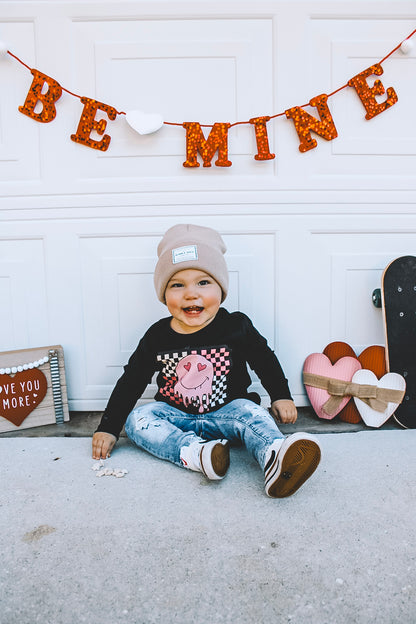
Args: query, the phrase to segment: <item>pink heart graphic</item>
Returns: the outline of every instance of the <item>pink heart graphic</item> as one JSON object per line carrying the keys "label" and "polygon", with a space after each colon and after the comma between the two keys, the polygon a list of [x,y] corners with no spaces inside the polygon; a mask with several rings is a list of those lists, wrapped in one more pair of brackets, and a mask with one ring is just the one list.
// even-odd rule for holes
{"label": "pink heart graphic", "polygon": [[[305,361],[303,371],[309,373],[321,376],[350,382],[356,371],[362,368],[358,359],[348,356],[342,357],[333,365],[327,356],[322,353],[315,353],[308,356]],[[343,397],[337,409],[334,414],[328,415],[323,409],[323,407],[330,397],[330,394],[325,390],[313,387],[314,386],[305,385],[308,397],[313,408],[318,416],[323,419],[329,420],[334,418],[345,406],[351,398],[350,396]]]}
{"label": "pink heart graphic", "polygon": [[189,371],[191,367],[191,363],[189,362],[187,363],[186,363],[183,365],[185,369],[189,372]]}
{"label": "pink heart graphic", "polygon": [[198,362],[197,367],[199,372],[200,372],[206,369],[207,367],[208,366],[203,364],[199,363]]}

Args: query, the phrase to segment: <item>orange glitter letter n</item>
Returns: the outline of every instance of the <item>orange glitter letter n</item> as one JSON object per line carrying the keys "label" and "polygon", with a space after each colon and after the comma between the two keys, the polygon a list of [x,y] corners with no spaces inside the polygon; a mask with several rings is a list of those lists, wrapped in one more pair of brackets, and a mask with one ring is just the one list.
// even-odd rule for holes
{"label": "orange glitter letter n", "polygon": [[200,125],[198,122],[185,122],[181,125],[186,129],[186,160],[183,164],[184,167],[199,167],[197,160],[197,153],[199,152],[203,160],[203,167],[211,167],[211,160],[218,149],[218,158],[215,162],[215,166],[228,167],[233,164],[228,158],[228,129],[231,124],[227,123],[215,123],[207,139],[205,138]]}
{"label": "orange glitter letter n", "polygon": [[[56,109],[54,103],[61,97],[62,89],[57,81],[35,69],[31,69],[31,72],[34,77],[30,88],[23,106],[18,107],[19,111],[37,121],[45,123],[51,122],[56,116]],[[39,101],[43,107],[39,113],[35,113],[35,107]],[[41,92],[45,83],[48,85],[48,90],[44,93]]]}
{"label": "orange glitter letter n", "polygon": [[286,117],[293,119],[295,126],[297,132],[300,140],[299,151],[304,152],[317,147],[317,141],[311,137],[311,130],[327,140],[332,140],[338,136],[332,117],[326,102],[329,97],[325,94],[314,97],[309,102],[310,106],[316,107],[320,116],[320,121],[299,107],[294,107],[285,111]]}

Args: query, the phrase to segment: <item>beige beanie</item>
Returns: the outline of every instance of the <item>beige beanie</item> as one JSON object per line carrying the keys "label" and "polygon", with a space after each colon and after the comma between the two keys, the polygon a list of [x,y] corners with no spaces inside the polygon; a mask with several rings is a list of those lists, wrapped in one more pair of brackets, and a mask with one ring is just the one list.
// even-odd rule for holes
{"label": "beige beanie", "polygon": [[161,302],[165,304],[165,290],[169,281],[174,274],[185,269],[196,269],[206,272],[216,280],[222,289],[222,302],[228,293],[228,271],[224,256],[226,249],[225,243],[217,231],[208,227],[186,224],[179,224],[172,227],[166,232],[157,249],[158,259],[154,274],[154,283],[157,295]]}

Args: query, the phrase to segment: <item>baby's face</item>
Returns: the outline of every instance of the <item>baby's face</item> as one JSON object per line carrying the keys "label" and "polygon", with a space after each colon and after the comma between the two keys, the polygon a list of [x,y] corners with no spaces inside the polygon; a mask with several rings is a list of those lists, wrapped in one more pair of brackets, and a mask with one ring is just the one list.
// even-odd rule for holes
{"label": "baby's face", "polygon": [[208,274],[202,271],[194,269],[186,269],[176,273],[168,282],[165,293],[166,304],[172,317],[171,328],[180,333],[194,333],[209,324],[216,316],[222,300],[222,290],[218,283]]}

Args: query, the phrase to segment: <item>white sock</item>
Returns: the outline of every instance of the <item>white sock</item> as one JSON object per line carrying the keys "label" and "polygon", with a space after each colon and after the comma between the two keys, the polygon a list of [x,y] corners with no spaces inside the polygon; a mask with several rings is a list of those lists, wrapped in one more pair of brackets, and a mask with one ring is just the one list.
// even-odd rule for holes
{"label": "white sock", "polygon": [[188,469],[199,472],[202,472],[200,461],[199,457],[200,457],[201,446],[200,442],[194,441],[190,445],[182,447],[180,450],[180,459],[183,465]]}

